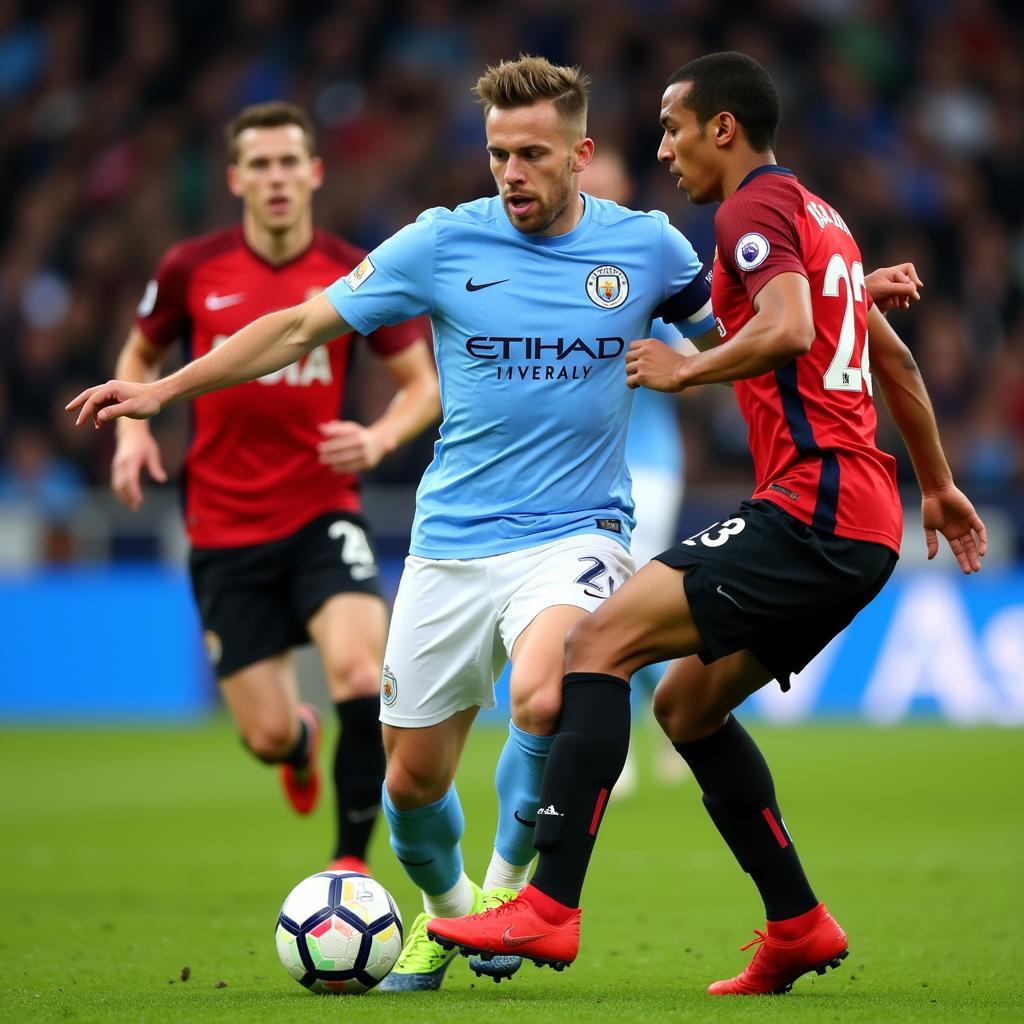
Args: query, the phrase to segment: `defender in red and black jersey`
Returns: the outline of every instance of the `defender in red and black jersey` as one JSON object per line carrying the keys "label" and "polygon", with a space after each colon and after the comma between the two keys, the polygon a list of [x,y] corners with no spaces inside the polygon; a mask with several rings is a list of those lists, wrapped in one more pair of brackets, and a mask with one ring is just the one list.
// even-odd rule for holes
{"label": "defender in red and black jersey", "polygon": [[731,514],[656,557],[569,633],[561,721],[546,765],[534,838],[541,857],[530,887],[503,908],[473,917],[429,922],[428,934],[464,950],[506,952],[512,936],[517,954],[559,967],[577,956],[582,882],[606,803],[627,753],[630,679],[641,666],[675,657],[655,694],[655,715],[703,790],[704,804],[733,854],[761,892],[768,922],[752,961],[739,976],[710,985],[711,994],[783,993],[803,974],[837,966],[847,954],[846,935],[811,890],[780,812],[767,763],[731,710],[774,677],[784,686],[884,586],[899,553],[901,513],[892,457],[876,448],[872,387],[875,379],[907,444],[924,495],[923,516],[931,557],[942,532],[965,573],[977,571],[985,548],[985,529],[969,500],[954,486],[925,390],[911,355],[873,304],[909,300],[920,283],[910,266],[865,275],[860,251],[841,215],[776,164],[772,150],[779,114],[778,93],[764,69],[744,54],[720,53],[695,60],[672,75],[663,97],[661,158],[693,202],[719,201],[711,295],[722,343],[695,356],[683,356],[653,339],[633,343],[627,357],[627,383],[670,392],[710,382],[732,382],[748,427],[757,483],[753,498]]}
{"label": "defender in red and black jersey", "polygon": [[[318,515],[333,511],[360,512],[359,479],[348,463],[334,464],[322,458],[318,447],[326,438],[324,426],[338,421],[354,344],[364,341],[385,362],[423,341],[429,325],[419,320],[377,330],[364,340],[353,334],[343,335],[283,369],[259,379],[192,400],[192,436],[185,462],[185,522],[192,545],[203,548],[230,548],[269,542],[287,536]],[[366,252],[326,232],[315,229],[306,247],[285,261],[273,263],[249,244],[241,225],[177,244],[163,257],[138,309],[137,327],[149,345],[162,351],[180,339],[184,341],[189,359],[199,358],[242,327],[270,311],[298,304],[350,271],[364,258]]]}
{"label": "defender in red and black jersey", "polygon": [[[437,384],[427,344],[429,324],[419,320],[380,329],[365,339],[346,334],[271,375],[196,399],[191,408],[193,429],[184,469],[185,523],[192,544],[190,570],[207,646],[226,700],[249,750],[262,761],[279,764],[286,795],[299,813],[311,812],[320,790],[316,758],[320,727],[314,707],[300,703],[290,649],[311,639],[317,644],[341,727],[334,763],[338,835],[332,862],[361,871],[378,806],[385,761],[380,737],[378,692],[386,629],[386,610],[380,594],[372,539],[360,513],[358,471],[374,466],[387,452],[418,432],[438,414]],[[357,266],[366,252],[312,226],[312,195],[323,179],[307,116],[290,104],[274,103],[246,109],[228,128],[228,186],[243,202],[242,225],[183,242],[168,251],[144,293],[134,327],[118,362],[119,378],[153,380],[168,346],[181,339],[189,359],[201,357],[240,328],[271,311],[299,304]],[[339,420],[353,346],[364,341],[380,357],[399,391],[382,418],[368,426]],[[145,421],[120,423],[111,483],[118,496],[132,509],[142,502],[140,475],[144,466],[156,480],[166,479],[157,445]]]}

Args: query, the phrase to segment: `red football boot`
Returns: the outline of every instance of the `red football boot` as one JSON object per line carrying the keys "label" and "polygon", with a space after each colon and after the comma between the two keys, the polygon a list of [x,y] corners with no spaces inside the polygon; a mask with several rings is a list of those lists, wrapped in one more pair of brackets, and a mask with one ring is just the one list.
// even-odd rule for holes
{"label": "red football boot", "polygon": [[372,874],[367,864],[361,859],[353,855],[348,855],[336,858],[329,865],[328,870],[335,871],[340,871],[353,872],[364,875],[372,878]]}
{"label": "red football boot", "polygon": [[782,994],[788,992],[799,977],[812,971],[822,976],[828,967],[836,968],[848,954],[846,935],[824,905],[820,904],[803,916],[807,919],[807,931],[795,938],[779,938],[779,931],[792,933],[792,925],[798,918],[779,923],[769,922],[766,933],[755,929],[757,938],[743,946],[743,950],[758,946],[753,958],[742,974],[730,979],[717,981],[709,986],[708,993],[715,995],[745,995]]}
{"label": "red football boot", "polygon": [[295,811],[301,815],[309,814],[315,807],[320,794],[321,784],[320,774],[317,764],[317,757],[321,734],[320,718],[316,708],[309,704],[302,703],[298,708],[298,714],[306,722],[310,736],[308,761],[305,767],[297,768],[288,764],[280,764],[280,777],[287,799]]}
{"label": "red football boot", "polygon": [[518,897],[491,909],[459,918],[435,918],[427,923],[427,935],[447,950],[457,946],[464,956],[475,955],[487,960],[490,955],[517,956],[533,961],[537,966],[549,966],[559,972],[575,960],[579,949],[581,909],[563,908],[568,916],[562,924],[553,924],[540,916],[530,900],[531,893],[538,902],[551,899],[528,886]]}

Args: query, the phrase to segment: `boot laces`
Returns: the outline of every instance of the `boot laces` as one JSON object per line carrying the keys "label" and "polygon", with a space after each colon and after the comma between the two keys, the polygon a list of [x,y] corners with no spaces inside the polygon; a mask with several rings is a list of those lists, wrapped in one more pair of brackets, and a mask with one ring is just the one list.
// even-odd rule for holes
{"label": "boot laces", "polygon": [[500,917],[513,915],[522,908],[522,904],[517,902],[514,898],[494,906],[487,907],[473,916],[479,918],[485,918],[489,920],[493,920]]}

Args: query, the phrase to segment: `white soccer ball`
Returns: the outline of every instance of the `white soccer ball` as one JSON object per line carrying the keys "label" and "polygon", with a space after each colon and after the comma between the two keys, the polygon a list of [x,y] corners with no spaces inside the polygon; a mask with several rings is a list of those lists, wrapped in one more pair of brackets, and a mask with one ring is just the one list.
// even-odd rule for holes
{"label": "white soccer ball", "polygon": [[374,879],[358,873],[342,871],[324,871],[303,880],[287,896],[280,910],[275,935],[278,954],[285,968],[301,985],[316,993],[349,994],[362,993],[374,987],[389,973],[400,955],[403,943],[403,926],[399,910],[389,893]]}

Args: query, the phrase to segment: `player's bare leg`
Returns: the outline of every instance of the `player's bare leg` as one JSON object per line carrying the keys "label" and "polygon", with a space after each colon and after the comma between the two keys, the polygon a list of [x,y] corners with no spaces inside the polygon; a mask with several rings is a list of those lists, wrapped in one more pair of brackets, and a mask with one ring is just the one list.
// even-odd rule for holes
{"label": "player's bare leg", "polygon": [[392,848],[407,874],[423,894],[425,911],[416,917],[408,931],[400,960],[381,985],[382,991],[418,991],[438,989],[454,954],[444,950],[426,936],[426,922],[434,916],[456,916],[482,908],[482,891],[467,878],[459,845],[463,829],[463,814],[453,782],[464,745],[478,709],[472,706],[435,725],[419,728],[383,727],[387,764],[383,811],[390,827]]}
{"label": "player's bare leg", "polygon": [[[529,868],[535,856],[534,833],[543,770],[561,709],[562,676],[564,671],[564,638],[571,627],[588,613],[575,605],[556,605],[541,611],[517,637],[513,646],[510,679],[511,711],[510,733],[496,767],[495,786],[498,796],[498,821],[493,852],[483,884],[485,908],[495,908],[514,898],[526,884]],[[521,957],[500,955],[489,958],[471,957],[470,968],[479,976],[491,977],[496,983],[513,975],[521,965]]]}
{"label": "player's bare leg", "polygon": [[308,814],[315,805],[321,787],[316,757],[320,734],[319,717],[311,705],[300,705],[294,663],[290,651],[257,662],[221,679],[221,689],[226,704],[240,731],[244,743],[255,756],[266,763],[280,765],[282,780],[289,801],[298,813]]}
{"label": "player's bare leg", "polygon": [[[513,945],[536,962],[560,968],[572,962],[578,950],[581,888],[609,792],[625,757],[628,741],[628,677],[643,664],[700,651],[703,644],[686,600],[681,572],[655,562],[642,570],[599,610],[576,626],[568,643],[563,714],[543,785],[537,832],[540,861],[533,879],[521,897],[499,910],[457,922],[431,921],[429,933],[464,950],[502,951]],[[742,866],[752,874],[765,900],[769,925],[756,959],[741,977],[712,986],[711,992],[784,992],[800,974],[837,964],[846,951],[845,936],[810,890],[777,807],[771,776],[757,747],[730,713],[733,706],[766,682],[770,673],[748,653],[742,652],[706,668],[692,656],[671,667],[658,691],[657,718],[689,741],[677,746],[690,764],[713,819]]]}
{"label": "player's bare leg", "polygon": [[703,791],[704,805],[742,868],[750,874],[763,898],[768,924],[751,945],[758,945],[754,958],[740,975],[710,985],[711,994],[761,994],[786,992],[803,973],[834,967],[847,955],[846,935],[810,889],[778,806],[772,776],[757,746],[730,711],[772,678],[770,671],[746,650],[704,666],[695,656],[676,661],[667,671],[655,695],[655,716],[676,748],[687,761]]}
{"label": "player's bare leg", "polygon": [[386,767],[379,720],[379,691],[387,622],[387,609],[382,599],[372,594],[346,593],[329,597],[310,619],[306,626],[320,654],[328,689],[340,723],[333,765],[337,829],[331,867],[367,873],[367,849],[380,807],[380,793]]}
{"label": "player's bare leg", "polygon": [[518,899],[486,913],[459,922],[431,921],[430,933],[465,952],[515,953],[559,969],[575,960],[579,939],[579,893],[609,793],[624,762],[629,740],[629,688],[626,679],[639,665],[663,660],[685,648],[697,649],[700,638],[692,621],[680,621],[682,590],[678,574],[657,562],[640,570],[591,615],[580,618],[569,634],[560,726],[551,749],[541,791],[534,838],[541,859],[531,883]]}
{"label": "player's bare leg", "polygon": [[696,655],[678,659],[671,663],[655,691],[653,702],[655,718],[672,744],[692,742],[701,739],[722,727],[733,709],[771,680],[771,673],[747,651],[741,651],[705,666]]}
{"label": "player's bare leg", "polygon": [[509,737],[498,764],[495,781],[499,804],[494,851],[484,884],[485,890],[497,887],[519,890],[525,885],[531,863],[535,857],[534,832],[543,770],[560,714],[565,638],[570,628],[588,613],[583,609],[568,605],[559,605],[543,610],[522,632],[513,645],[510,676],[511,724]]}

